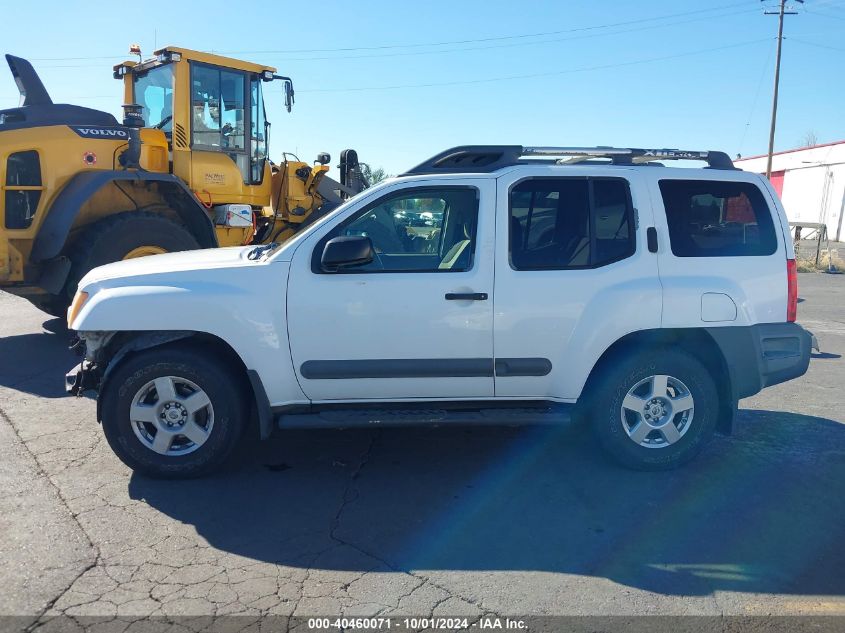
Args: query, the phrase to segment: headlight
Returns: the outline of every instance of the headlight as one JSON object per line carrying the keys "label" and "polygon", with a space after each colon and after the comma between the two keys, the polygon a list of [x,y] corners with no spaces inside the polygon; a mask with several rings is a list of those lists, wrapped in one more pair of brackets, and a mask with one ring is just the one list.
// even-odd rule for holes
{"label": "headlight", "polygon": [[72,328],[72,324],[87,301],[89,297],[89,293],[82,291],[77,291],[69,308],[67,316],[67,323],[69,328]]}

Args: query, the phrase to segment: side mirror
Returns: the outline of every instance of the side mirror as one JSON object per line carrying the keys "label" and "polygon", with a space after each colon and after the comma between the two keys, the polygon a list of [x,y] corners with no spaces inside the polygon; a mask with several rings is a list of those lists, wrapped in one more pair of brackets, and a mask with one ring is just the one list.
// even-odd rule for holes
{"label": "side mirror", "polygon": [[294,91],[292,81],[287,78],[284,82],[285,104],[286,109],[288,113],[291,112],[292,106],[294,102]]}
{"label": "side mirror", "polygon": [[294,90],[292,80],[290,77],[277,75],[269,70],[264,70],[261,75],[261,80],[267,82],[278,80],[282,80],[284,83],[284,101],[287,112],[291,112],[291,109],[294,102]]}
{"label": "side mirror", "polygon": [[344,236],[331,239],[325,245],[321,259],[321,266],[324,271],[334,272],[341,268],[365,265],[373,261],[375,255],[371,239],[366,236]]}

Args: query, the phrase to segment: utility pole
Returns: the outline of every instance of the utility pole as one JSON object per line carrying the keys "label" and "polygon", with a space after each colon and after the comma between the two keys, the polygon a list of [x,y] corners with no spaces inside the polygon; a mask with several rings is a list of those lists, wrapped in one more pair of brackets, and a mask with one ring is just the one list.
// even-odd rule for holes
{"label": "utility pole", "polygon": [[[769,15],[777,14],[779,17],[774,85],[770,131],[769,136],[768,153],[766,173],[767,178],[771,178],[774,140],[776,125],[780,70],[782,46],[784,17],[786,15],[792,15],[798,13],[793,10],[787,10],[786,4],[786,0],[779,0],[779,6],[777,11],[765,11],[764,14]],[[795,0],[803,4],[804,0]]]}

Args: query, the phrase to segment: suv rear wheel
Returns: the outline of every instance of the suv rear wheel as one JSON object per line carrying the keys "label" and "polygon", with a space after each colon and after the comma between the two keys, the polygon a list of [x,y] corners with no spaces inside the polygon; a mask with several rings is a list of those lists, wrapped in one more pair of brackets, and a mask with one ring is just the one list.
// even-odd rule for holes
{"label": "suv rear wheel", "polygon": [[223,365],[204,354],[188,348],[166,346],[152,349],[131,357],[116,369],[102,392],[102,422],[105,435],[112,449],[124,463],[135,471],[158,478],[188,478],[208,473],[221,465],[234,449],[242,433],[247,411],[242,382]]}
{"label": "suv rear wheel", "polygon": [[628,467],[643,470],[672,469],[692,459],[703,447],[712,435],[716,425],[719,400],[715,384],[707,369],[693,356],[683,351],[668,349],[660,349],[647,352],[639,351],[607,364],[589,398],[591,404],[588,411],[594,431],[603,447],[619,462]]}

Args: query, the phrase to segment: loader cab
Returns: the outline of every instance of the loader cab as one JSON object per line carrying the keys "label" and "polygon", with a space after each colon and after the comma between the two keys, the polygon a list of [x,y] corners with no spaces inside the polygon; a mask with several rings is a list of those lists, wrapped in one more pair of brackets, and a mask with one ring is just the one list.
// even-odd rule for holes
{"label": "loader cab", "polygon": [[[274,68],[180,48],[169,47],[158,51],[153,58],[142,63],[127,62],[115,67],[115,76],[124,78],[125,102],[140,104],[146,128],[160,129],[167,138],[170,151],[171,171],[185,182],[207,206],[230,203],[238,203],[261,207],[269,201],[271,176],[268,158],[270,128],[264,104],[264,84],[279,78]],[[292,99],[292,86],[286,77],[285,84],[286,104]]]}

